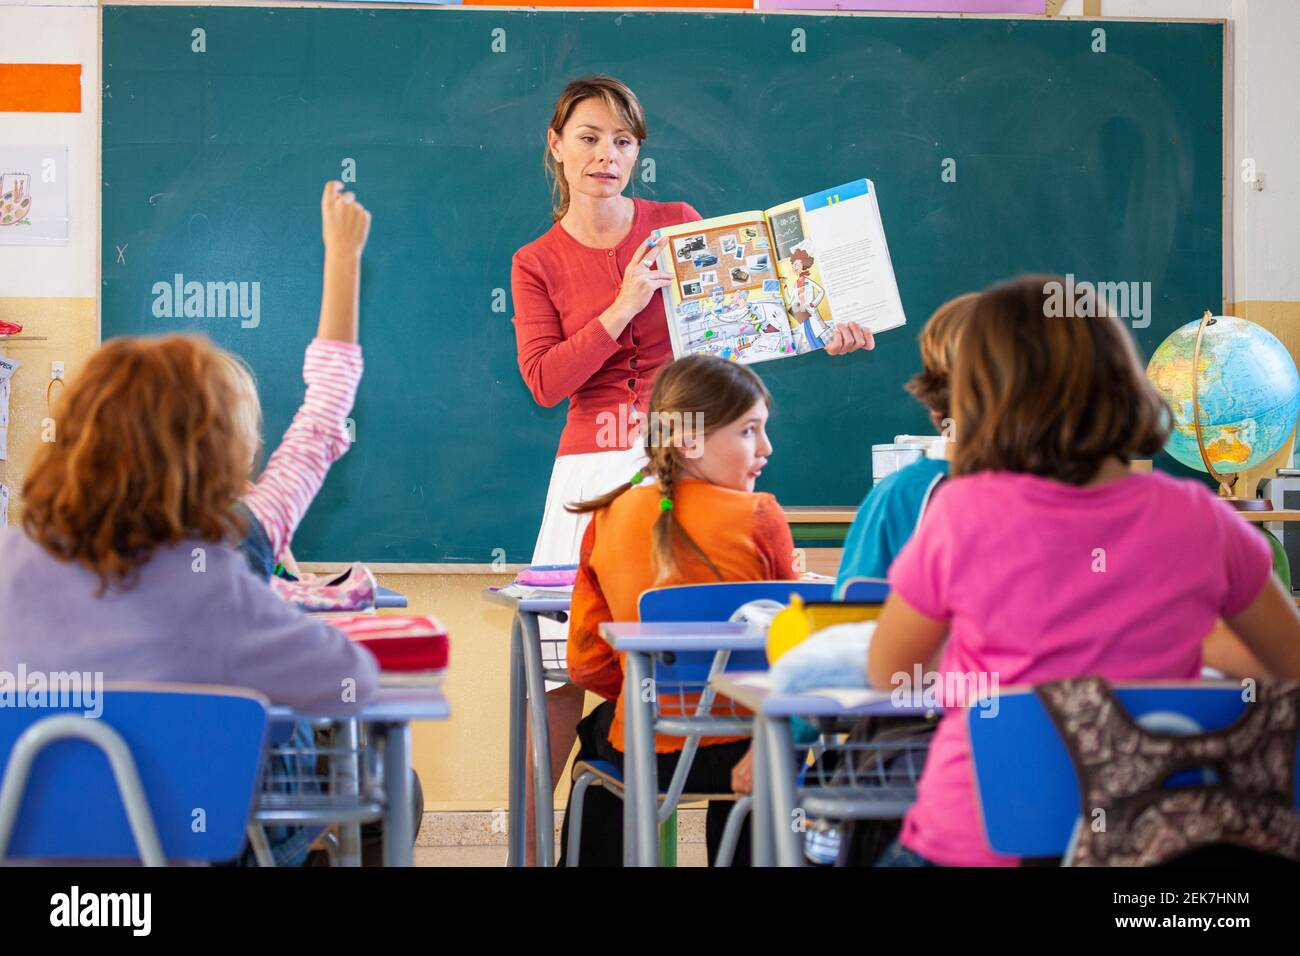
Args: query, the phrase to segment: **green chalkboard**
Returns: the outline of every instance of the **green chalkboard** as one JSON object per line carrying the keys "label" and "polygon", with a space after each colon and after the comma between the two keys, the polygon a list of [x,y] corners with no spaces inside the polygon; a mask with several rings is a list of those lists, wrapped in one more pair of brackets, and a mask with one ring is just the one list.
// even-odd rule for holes
{"label": "green chalkboard", "polygon": [[[269,441],[276,441],[301,397],[301,352],[317,321],[321,262],[317,204],[322,183],[355,160],[356,190],[375,215],[362,278],[366,374],[355,411],[356,444],[333,471],[294,544],[301,559],[431,563],[529,560],[565,409],[536,406],[517,372],[509,297],[510,255],[550,226],[548,190],[541,174],[544,131],[554,98],[567,79],[595,71],[614,73],[639,92],[647,108],[655,181],[634,183],[637,196],[690,202],[706,216],[765,206],[866,175],[875,182],[909,326],[884,335],[872,355],[800,357],[759,367],[777,402],[770,431],[776,451],[761,483],[785,504],[856,504],[870,485],[870,445],[927,429],[927,418],[900,386],[917,369],[916,336],[931,310],[952,295],[1025,270],[1067,273],[1092,281],[1150,282],[1152,302],[1138,342],[1147,355],[1171,329],[1222,303],[1223,33],[1222,24],[735,14],[175,7],[103,8],[102,325],[105,337],[180,329],[201,331],[248,358],[261,382]],[[258,319],[155,317],[153,287],[178,275],[188,281],[244,283],[249,310],[256,282]]]}

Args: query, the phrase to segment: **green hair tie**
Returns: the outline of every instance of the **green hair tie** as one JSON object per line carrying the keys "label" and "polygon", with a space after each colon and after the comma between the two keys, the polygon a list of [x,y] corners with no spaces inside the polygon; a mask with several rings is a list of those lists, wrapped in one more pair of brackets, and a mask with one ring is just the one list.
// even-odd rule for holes
{"label": "green hair tie", "polygon": [[634,486],[639,484],[646,478],[642,470],[637,470],[629,480],[629,484]]}
{"label": "green hair tie", "polygon": [[661,498],[659,505],[661,511],[668,511],[673,509],[673,503],[670,498],[665,496],[666,497]]}

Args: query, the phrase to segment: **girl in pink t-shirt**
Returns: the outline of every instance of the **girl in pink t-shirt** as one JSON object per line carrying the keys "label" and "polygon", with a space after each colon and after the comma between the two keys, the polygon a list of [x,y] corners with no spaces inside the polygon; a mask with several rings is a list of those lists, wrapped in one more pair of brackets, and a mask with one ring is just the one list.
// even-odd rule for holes
{"label": "girl in pink t-shirt", "polygon": [[[1128,470],[1128,455],[1152,456],[1162,448],[1170,430],[1168,409],[1147,382],[1128,332],[1111,317],[1048,317],[1053,277],[1030,276],[987,290],[972,305],[951,380],[955,443],[950,454],[953,478],[943,486],[889,572],[892,589],[869,648],[868,673],[875,687],[892,687],[938,658],[935,686],[1001,689],[1093,674],[1111,680],[1196,679],[1202,670],[1202,641],[1224,618],[1235,637],[1206,644],[1212,667],[1300,679],[1300,613],[1271,573],[1271,550],[1262,536],[1199,482]],[[892,865],[1016,865],[1018,859],[994,854],[987,844],[976,798],[964,703],[953,699],[934,738],[915,803],[906,815],[900,839],[881,860]]]}

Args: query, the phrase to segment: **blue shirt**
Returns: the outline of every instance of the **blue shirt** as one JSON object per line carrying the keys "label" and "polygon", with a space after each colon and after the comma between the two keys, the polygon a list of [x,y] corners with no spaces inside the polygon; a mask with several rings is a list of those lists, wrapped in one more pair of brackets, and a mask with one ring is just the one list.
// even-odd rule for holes
{"label": "blue shirt", "polygon": [[836,595],[840,594],[849,579],[857,577],[886,578],[890,565],[914,532],[931,487],[939,477],[947,477],[949,470],[948,461],[923,458],[886,477],[868,492],[857,513],[846,538],[843,555],[836,582]]}

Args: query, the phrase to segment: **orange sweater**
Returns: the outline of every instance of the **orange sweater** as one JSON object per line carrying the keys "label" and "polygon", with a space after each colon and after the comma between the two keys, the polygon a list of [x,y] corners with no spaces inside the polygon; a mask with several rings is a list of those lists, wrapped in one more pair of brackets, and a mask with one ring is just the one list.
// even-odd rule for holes
{"label": "orange sweater", "polygon": [[[604,509],[595,513],[584,535],[573,596],[567,650],[568,671],[574,683],[617,703],[609,738],[615,749],[624,750],[623,660],[599,635],[599,625],[605,621],[638,621],[638,599],[642,592],[653,587],[717,581],[709,567],[687,546],[677,548],[680,573],[656,585],[652,554],[652,528],[660,513],[660,492],[654,484],[629,490]],[[675,487],[674,512],[680,523],[728,581],[795,579],[792,536],[781,509],[771,494],[733,491],[701,480],[683,480]],[[681,750],[683,738],[656,736],[656,751],[663,753]],[[664,694],[660,706],[667,711],[689,701],[671,701]],[[702,738],[703,746],[742,738]]]}

